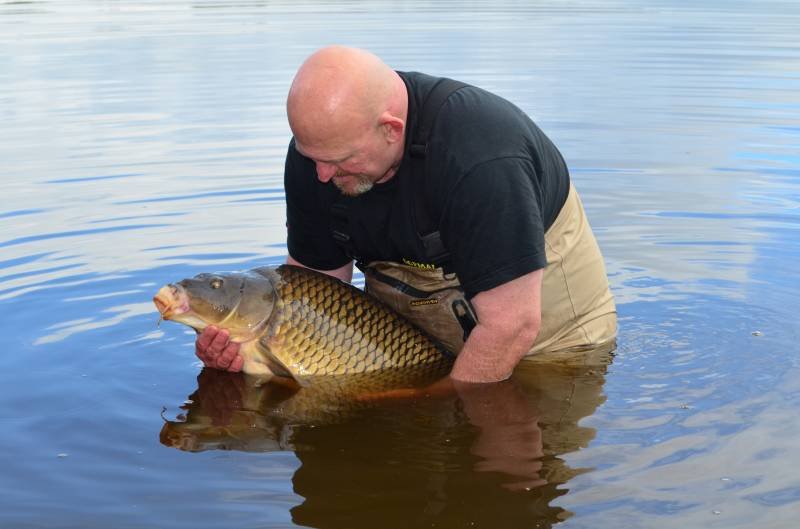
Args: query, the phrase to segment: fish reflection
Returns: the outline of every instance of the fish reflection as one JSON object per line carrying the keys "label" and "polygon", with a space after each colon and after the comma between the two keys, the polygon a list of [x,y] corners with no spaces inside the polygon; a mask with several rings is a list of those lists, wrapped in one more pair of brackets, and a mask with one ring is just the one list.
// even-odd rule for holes
{"label": "fish reflection", "polygon": [[587,446],[595,434],[594,429],[578,425],[579,420],[592,414],[604,399],[602,388],[610,354],[602,354],[580,365],[521,363],[510,381],[459,389],[458,394],[445,398],[421,398],[377,403],[343,399],[320,407],[320,395],[304,394],[309,388],[297,390],[270,385],[259,386],[244,375],[205,369],[198,376],[198,386],[177,419],[163,424],[161,443],[184,450],[293,451],[301,464],[292,478],[294,491],[305,499],[291,510],[293,521],[302,526],[333,528],[375,527],[377,519],[382,527],[484,526],[501,527],[549,527],[569,517],[570,513],[553,504],[553,500],[569,491],[563,485],[585,469],[570,468],[560,456]]}

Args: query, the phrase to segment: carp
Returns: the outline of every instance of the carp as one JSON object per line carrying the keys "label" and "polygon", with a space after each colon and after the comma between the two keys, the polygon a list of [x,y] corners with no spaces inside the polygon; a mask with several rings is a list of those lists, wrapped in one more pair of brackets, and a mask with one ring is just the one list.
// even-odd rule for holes
{"label": "carp", "polygon": [[338,378],[342,375],[380,373],[391,379],[379,385],[385,387],[405,383],[411,374],[444,376],[453,364],[454,356],[429,336],[376,299],[355,287],[323,273],[294,265],[283,265],[278,267],[262,267],[243,272],[216,274],[204,273],[161,288],[153,300],[163,319],[183,323],[200,332],[209,325],[229,329],[231,340],[241,343],[240,352],[244,359],[243,370],[246,374],[293,379],[303,387],[322,377]]}

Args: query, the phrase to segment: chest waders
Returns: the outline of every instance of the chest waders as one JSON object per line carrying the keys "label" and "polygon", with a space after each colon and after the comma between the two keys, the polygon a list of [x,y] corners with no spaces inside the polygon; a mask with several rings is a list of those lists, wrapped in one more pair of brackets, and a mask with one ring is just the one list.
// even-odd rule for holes
{"label": "chest waders", "polygon": [[[535,343],[528,354],[541,361],[559,360],[584,361],[588,351],[609,351],[614,348],[617,324],[615,303],[609,288],[604,262],[576,190],[570,185],[568,196],[557,217],[545,234],[547,262],[542,281],[541,327]],[[455,274],[446,274],[442,265],[449,261],[450,256],[443,244],[436,224],[431,221],[427,205],[421,197],[414,197],[415,225],[426,262],[406,264],[388,261],[374,261],[366,263],[359,259],[350,234],[347,206],[336,202],[331,208],[333,237],[365,275],[366,290],[417,325],[453,352],[458,353],[478,320]],[[411,177],[417,179],[424,178],[428,139],[438,111],[452,93],[467,85],[448,79],[438,81],[425,100],[410,147]]]}

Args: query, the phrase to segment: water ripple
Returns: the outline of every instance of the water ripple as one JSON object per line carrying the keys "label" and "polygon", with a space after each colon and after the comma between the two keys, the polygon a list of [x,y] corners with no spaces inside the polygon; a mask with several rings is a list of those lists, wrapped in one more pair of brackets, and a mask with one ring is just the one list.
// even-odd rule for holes
{"label": "water ripple", "polygon": [[22,237],[4,241],[0,241],[0,247],[6,247],[24,244],[32,242],[74,237],[85,237],[89,235],[128,231],[149,228],[155,228],[168,227],[168,224],[142,224],[138,225],[131,225],[102,228],[77,230],[52,233],[43,233],[38,235]]}

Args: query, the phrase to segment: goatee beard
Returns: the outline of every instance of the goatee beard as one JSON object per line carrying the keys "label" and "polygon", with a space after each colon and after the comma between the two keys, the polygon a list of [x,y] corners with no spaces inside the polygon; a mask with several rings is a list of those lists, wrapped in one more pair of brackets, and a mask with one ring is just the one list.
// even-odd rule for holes
{"label": "goatee beard", "polygon": [[333,183],[339,189],[341,193],[347,196],[353,197],[361,195],[371,190],[374,184],[370,179],[362,175],[352,175],[356,180],[355,185],[350,188],[346,188],[341,182],[337,182],[334,178]]}

